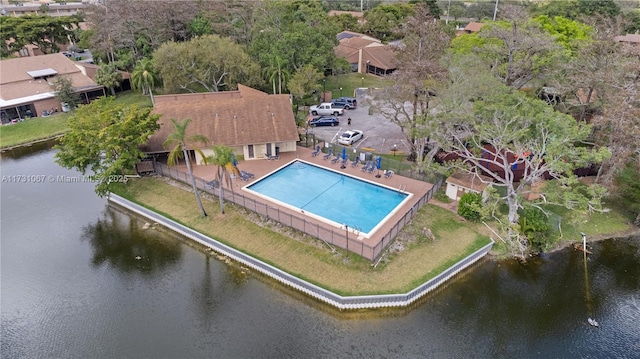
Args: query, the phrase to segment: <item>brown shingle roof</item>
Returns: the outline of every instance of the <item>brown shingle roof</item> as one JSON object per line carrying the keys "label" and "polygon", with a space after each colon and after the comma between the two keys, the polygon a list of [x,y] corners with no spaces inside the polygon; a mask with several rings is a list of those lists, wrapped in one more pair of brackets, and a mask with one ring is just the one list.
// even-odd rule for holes
{"label": "brown shingle roof", "polygon": [[386,46],[368,47],[363,50],[363,62],[369,60],[371,65],[379,68],[388,70],[397,68],[395,61],[395,54],[391,46],[388,45]]}
{"label": "brown shingle roof", "polygon": [[75,88],[85,88],[99,85],[83,74],[73,61],[60,53],[46,55],[17,58],[2,60],[0,64],[0,99],[7,101],[40,94],[48,93],[52,91],[47,81],[34,79],[26,72],[41,70],[49,68],[53,69],[57,72],[57,76],[65,76],[69,78]]}
{"label": "brown shingle roof", "polygon": [[481,28],[482,28],[484,24],[482,23],[475,22],[471,22],[465,26],[464,30],[468,32],[479,32]]}
{"label": "brown shingle roof", "polygon": [[640,44],[640,34],[627,34],[623,36],[617,36],[613,39],[618,42],[622,42]]}
{"label": "brown shingle roof", "polygon": [[479,192],[483,192],[488,185],[488,183],[492,182],[491,178],[481,175],[482,180],[477,176],[473,174],[467,173],[456,172],[446,179],[446,182],[454,184],[464,188]]}
{"label": "brown shingle roof", "polygon": [[289,95],[272,95],[238,84],[238,91],[233,91],[155,96],[155,106],[153,112],[162,115],[160,122],[161,128],[151,137],[144,150],[148,152],[166,152],[162,145],[169,134],[173,131],[172,118],[181,121],[187,118],[192,119],[187,130],[188,134],[200,134],[206,136],[212,144],[223,144],[229,146],[236,146],[291,141],[297,141],[299,138]]}

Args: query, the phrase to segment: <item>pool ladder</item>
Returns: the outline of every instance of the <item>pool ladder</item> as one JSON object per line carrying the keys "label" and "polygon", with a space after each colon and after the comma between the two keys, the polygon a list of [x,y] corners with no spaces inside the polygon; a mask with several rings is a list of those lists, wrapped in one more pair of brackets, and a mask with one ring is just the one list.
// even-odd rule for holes
{"label": "pool ladder", "polygon": [[398,191],[402,193],[406,192],[406,190],[407,186],[404,184],[403,184],[399,186]]}

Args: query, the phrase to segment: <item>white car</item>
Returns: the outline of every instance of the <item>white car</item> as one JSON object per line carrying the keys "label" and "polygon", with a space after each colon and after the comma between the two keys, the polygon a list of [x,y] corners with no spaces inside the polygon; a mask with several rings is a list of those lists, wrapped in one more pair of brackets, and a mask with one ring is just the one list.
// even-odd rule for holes
{"label": "white car", "polygon": [[339,137],[338,141],[340,144],[347,145],[351,145],[359,140],[363,138],[363,131],[357,130],[348,130],[350,131],[346,131]]}

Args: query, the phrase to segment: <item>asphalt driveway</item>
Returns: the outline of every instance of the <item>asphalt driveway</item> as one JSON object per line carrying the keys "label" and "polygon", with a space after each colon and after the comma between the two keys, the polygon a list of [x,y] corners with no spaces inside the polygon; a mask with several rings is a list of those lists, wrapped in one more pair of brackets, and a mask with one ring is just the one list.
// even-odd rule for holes
{"label": "asphalt driveway", "polygon": [[[358,104],[358,108],[351,110],[345,110],[343,115],[338,117],[341,125],[333,127],[317,127],[308,129],[309,133],[313,133],[319,138],[327,142],[337,144],[338,137],[346,130],[362,130],[364,133],[364,138],[351,146],[358,149],[367,148],[374,150],[371,152],[382,153],[393,153],[394,144],[396,145],[398,152],[409,153],[409,149],[406,137],[399,127],[379,114],[369,114],[369,107],[367,97],[364,93],[366,91],[360,91],[357,98]],[[351,119],[351,126],[347,126],[349,116]]]}

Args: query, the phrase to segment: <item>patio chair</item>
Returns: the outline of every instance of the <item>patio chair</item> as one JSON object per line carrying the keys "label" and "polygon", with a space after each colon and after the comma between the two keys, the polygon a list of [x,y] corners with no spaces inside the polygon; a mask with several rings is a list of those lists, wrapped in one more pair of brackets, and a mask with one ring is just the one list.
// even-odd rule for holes
{"label": "patio chair", "polygon": [[218,183],[215,179],[205,183],[206,187],[213,189],[215,189],[218,185]]}
{"label": "patio chair", "polygon": [[376,168],[376,166],[374,162],[372,162],[372,163],[367,170],[367,173],[373,173]]}
{"label": "patio chair", "polygon": [[358,157],[356,157],[354,161],[351,162],[351,167],[357,167],[360,162],[360,158]]}
{"label": "patio chair", "polygon": [[346,167],[347,162],[349,161],[348,157],[346,157],[342,159],[341,162],[341,167]]}
{"label": "patio chair", "polygon": [[321,152],[321,147],[319,146],[317,146],[315,151],[312,152],[312,156],[315,157]]}
{"label": "patio chair", "polygon": [[341,156],[338,154],[336,154],[334,158],[331,161],[331,163],[335,164],[336,163],[341,159]]}
{"label": "patio chair", "polygon": [[240,173],[240,178],[241,180],[246,182],[250,181],[253,177],[247,175],[242,173]]}
{"label": "patio chair", "polygon": [[367,161],[363,167],[361,168],[362,172],[365,172],[369,170],[369,167],[372,167],[373,163],[372,161]]}
{"label": "patio chair", "polygon": [[279,160],[279,156],[277,155],[270,155],[266,153],[264,155],[267,160]]}
{"label": "patio chair", "polygon": [[256,176],[252,173],[250,173],[243,170],[241,170],[240,173],[241,178],[242,177],[253,178]]}
{"label": "patio chair", "polygon": [[394,175],[394,171],[390,170],[386,170],[388,171],[385,171],[384,176],[386,178],[390,178]]}
{"label": "patio chair", "polygon": [[323,159],[326,160],[328,159],[333,155],[332,148],[330,148],[328,152],[323,156]]}

